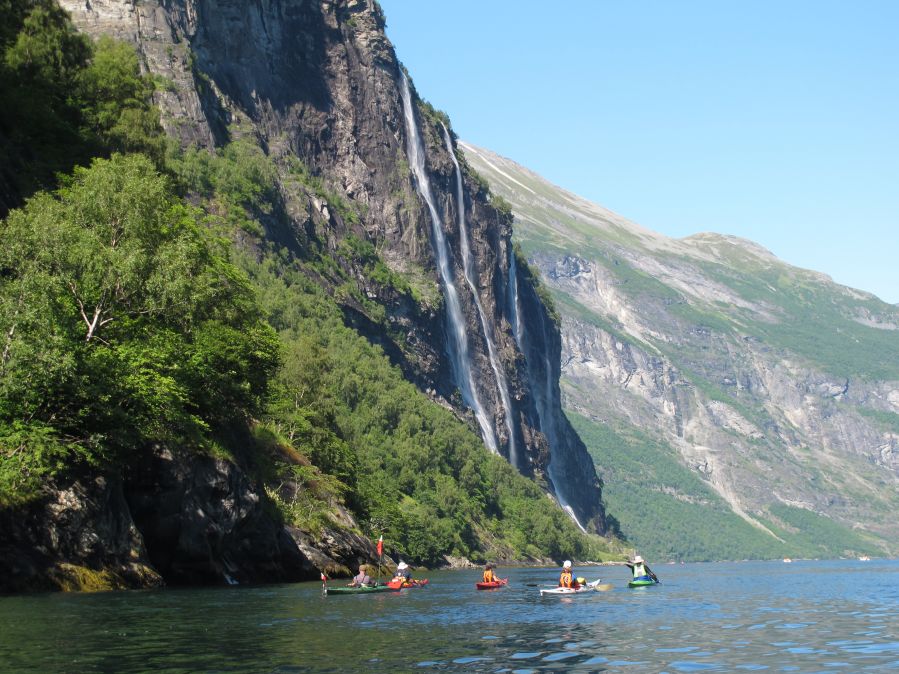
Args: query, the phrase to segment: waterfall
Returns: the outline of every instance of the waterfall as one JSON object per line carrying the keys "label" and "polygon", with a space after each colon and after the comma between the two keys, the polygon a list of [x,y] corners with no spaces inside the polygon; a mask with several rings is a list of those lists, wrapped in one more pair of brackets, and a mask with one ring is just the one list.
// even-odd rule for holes
{"label": "waterfall", "polygon": [[406,152],[417,187],[430,212],[432,237],[439,275],[444,288],[449,336],[448,349],[456,385],[460,389],[463,400],[473,411],[481,429],[483,440],[491,451],[498,454],[498,445],[491,421],[488,417],[479,398],[471,366],[466,328],[457,290],[454,281],[442,219],[436,207],[425,166],[425,154],[414,113],[407,75],[401,71],[401,92],[407,136]]}
{"label": "waterfall", "polygon": [[488,321],[480,298],[475,280],[474,262],[468,238],[468,230],[465,215],[463,184],[461,170],[455,154],[450,135],[445,125],[441,124],[446,145],[454,166],[456,175],[456,194],[459,232],[464,276],[473,298],[477,310],[487,346],[489,358],[504,409],[504,414],[509,440],[509,462],[517,469],[519,465],[512,406],[506,378],[498,358],[493,338],[491,325]]}
{"label": "waterfall", "polygon": [[[552,393],[555,383],[549,355],[549,339],[546,322],[542,321],[544,338],[543,342],[546,347],[544,351],[545,382],[542,394],[543,404],[540,412],[542,429],[550,446],[550,456],[547,471],[552,482],[560,505],[569,515],[581,530],[587,532],[578,519],[563,492],[563,481],[557,478],[557,472],[554,465],[556,456],[562,450],[561,441],[556,424],[556,419],[552,403]],[[561,414],[561,405],[559,405],[559,414]]]}
{"label": "waterfall", "polygon": [[[547,471],[549,478],[553,485],[558,503],[581,530],[586,533],[586,529],[580,522],[565,496],[563,480],[559,479],[555,464],[556,457],[562,450],[560,434],[558,432],[552,394],[554,387],[553,372],[549,355],[550,340],[547,328],[546,320],[541,321],[543,350],[544,380],[539,382],[536,372],[532,369],[531,360],[527,359],[527,368],[529,384],[535,401],[538,428],[545,436],[550,448],[550,455]],[[516,335],[520,350],[528,356],[529,352],[527,348],[527,328],[520,322],[520,332]],[[515,284],[516,315],[521,315],[517,303],[517,278]],[[510,266],[510,276],[514,268]],[[514,253],[512,259],[514,264]]]}
{"label": "waterfall", "polygon": [[509,281],[508,286],[509,298],[508,302],[514,339],[520,351],[523,353],[522,339],[523,329],[519,304],[517,273],[517,264],[515,252],[510,244],[509,251]]}

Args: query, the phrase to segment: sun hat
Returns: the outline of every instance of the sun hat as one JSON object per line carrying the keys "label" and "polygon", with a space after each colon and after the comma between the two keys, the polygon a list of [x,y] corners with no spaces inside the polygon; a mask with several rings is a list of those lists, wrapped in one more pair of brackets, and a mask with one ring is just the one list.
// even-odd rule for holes
{"label": "sun hat", "polygon": [[565,560],[563,563],[563,568],[569,568],[572,566],[572,562],[569,560]]}
{"label": "sun hat", "polygon": [[634,559],[634,563],[643,563],[644,561],[641,555],[636,555]]}
{"label": "sun hat", "polygon": [[397,567],[398,570],[403,570],[408,568],[408,566],[405,562],[401,561],[400,561]]}

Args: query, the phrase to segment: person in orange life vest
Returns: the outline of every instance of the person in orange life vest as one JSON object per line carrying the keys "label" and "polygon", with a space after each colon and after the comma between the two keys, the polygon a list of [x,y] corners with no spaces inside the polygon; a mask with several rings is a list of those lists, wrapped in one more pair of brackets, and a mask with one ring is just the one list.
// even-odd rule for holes
{"label": "person in orange life vest", "polygon": [[573,578],[571,569],[572,565],[571,561],[565,559],[559,581],[559,587],[563,587],[567,588],[576,589],[581,585]]}
{"label": "person in orange life vest", "polygon": [[485,567],[483,574],[483,582],[487,583],[492,582],[496,580],[493,569],[494,568],[492,564],[488,563]]}

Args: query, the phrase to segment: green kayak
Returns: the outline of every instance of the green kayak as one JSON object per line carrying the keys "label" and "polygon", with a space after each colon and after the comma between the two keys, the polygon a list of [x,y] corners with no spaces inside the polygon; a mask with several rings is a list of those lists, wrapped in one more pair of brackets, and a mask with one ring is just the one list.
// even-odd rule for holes
{"label": "green kayak", "polygon": [[394,588],[387,585],[379,585],[375,586],[361,586],[357,587],[343,586],[325,587],[325,593],[329,595],[336,594],[360,594],[384,592],[398,592],[401,588]]}
{"label": "green kayak", "polygon": [[657,584],[657,582],[648,576],[640,576],[642,577],[635,578],[628,583],[628,587],[640,587],[649,586]]}

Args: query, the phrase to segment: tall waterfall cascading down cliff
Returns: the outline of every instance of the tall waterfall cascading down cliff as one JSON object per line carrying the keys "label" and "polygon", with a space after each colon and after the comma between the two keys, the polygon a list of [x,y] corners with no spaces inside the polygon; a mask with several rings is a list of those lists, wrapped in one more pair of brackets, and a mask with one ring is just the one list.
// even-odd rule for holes
{"label": "tall waterfall cascading down cliff", "polygon": [[[543,351],[543,376],[536,372],[529,360],[526,367],[529,385],[535,400],[538,428],[546,437],[549,444],[559,452],[562,446],[562,439],[557,427],[553,407],[553,370],[549,359],[548,350]],[[517,265],[514,252],[510,250],[508,294],[509,314],[512,318],[513,333],[517,346],[522,353],[528,353],[527,330],[521,318],[522,314],[518,289],[518,278]],[[560,478],[554,460],[555,453],[551,453],[547,468],[547,472],[552,483],[559,503],[581,530],[587,531],[566,496],[566,485],[564,480]],[[543,344],[549,344],[546,322],[541,322],[541,339]]]}
{"label": "tall waterfall cascading down cliff", "polygon": [[453,162],[456,178],[456,193],[460,246],[462,255],[464,276],[475,303],[487,346],[490,363],[495,376],[504,409],[504,417],[509,439],[509,463],[520,469],[513,419],[513,410],[508,384],[497,355],[495,341],[491,333],[491,325],[488,321],[475,281],[474,262],[468,239],[468,228],[465,216],[464,194],[461,169],[457,160],[450,135],[445,125],[441,123],[447,150]]}
{"label": "tall waterfall cascading down cliff", "polygon": [[517,264],[514,251],[510,249],[509,256],[509,274],[508,293],[509,311],[514,338],[519,350],[523,351],[522,344],[522,338],[523,328],[519,303],[519,297],[517,273]]}
{"label": "tall waterfall cascading down cliff", "polygon": [[461,392],[463,400],[471,407],[479,424],[484,441],[493,453],[498,453],[498,443],[490,420],[480,399],[474,378],[469,354],[468,337],[457,289],[454,282],[449,250],[443,227],[443,222],[436,205],[425,166],[425,154],[413,108],[408,79],[405,73],[401,71],[401,93],[407,137],[406,149],[410,167],[415,177],[418,191],[426,203],[430,214],[433,245],[439,274],[445,292],[449,338],[448,349],[456,384]]}

